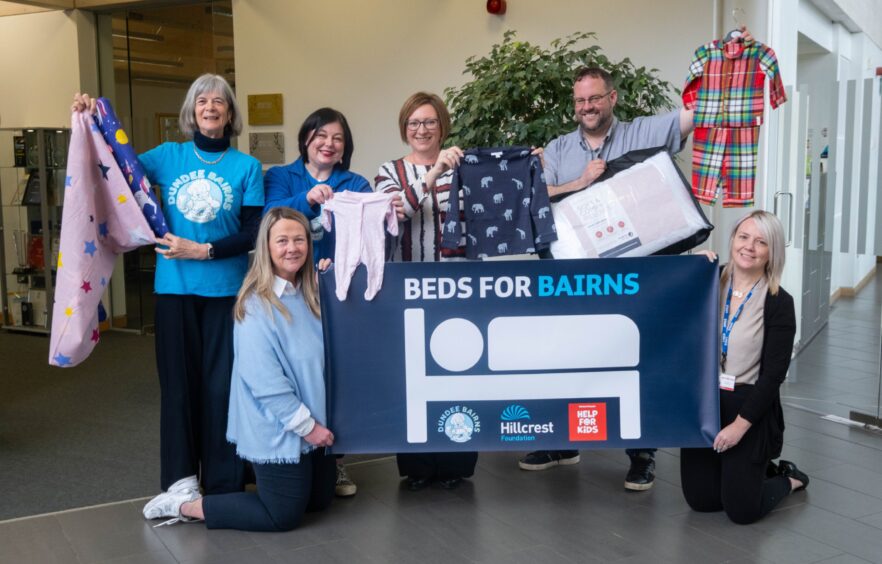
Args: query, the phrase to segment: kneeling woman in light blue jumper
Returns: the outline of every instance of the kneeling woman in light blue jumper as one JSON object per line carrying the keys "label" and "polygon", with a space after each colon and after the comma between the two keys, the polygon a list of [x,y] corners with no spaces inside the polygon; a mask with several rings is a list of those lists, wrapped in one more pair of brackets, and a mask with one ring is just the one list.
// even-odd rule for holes
{"label": "kneeling woman in light blue jumper", "polygon": [[325,509],[335,494],[335,458],[325,454],[325,447],[333,445],[334,435],[326,428],[325,391],[323,376],[324,354],[318,295],[309,222],[300,212],[280,206],[269,211],[261,222],[254,261],[239,292],[234,312],[236,322],[234,332],[235,359],[231,390],[227,439],[236,445],[238,455],[253,464],[258,491],[200,496],[197,490],[171,491],[156,498],[152,518],[171,517],[171,522],[204,519],[208,528],[222,528],[255,531],[285,531],[298,527],[305,511]]}

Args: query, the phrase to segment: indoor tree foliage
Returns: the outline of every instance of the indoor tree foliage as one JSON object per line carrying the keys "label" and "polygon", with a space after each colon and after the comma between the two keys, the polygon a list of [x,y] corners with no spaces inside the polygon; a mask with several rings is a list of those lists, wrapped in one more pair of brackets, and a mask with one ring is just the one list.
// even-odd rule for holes
{"label": "indoor tree foliage", "polygon": [[548,49],[514,39],[515,31],[505,31],[502,43],[493,45],[489,54],[480,58],[468,57],[464,74],[470,74],[475,78],[458,88],[446,88],[445,94],[453,123],[448,143],[464,147],[516,145],[543,146],[556,137],[575,129],[572,90],[574,71],[581,66],[599,66],[612,74],[619,95],[615,113],[620,120],[628,121],[639,116],[654,114],[674,106],[668,96],[672,86],[657,76],[657,69],[637,68],[628,57],[616,63],[606,57],[597,45],[578,46],[597,38],[593,32],[580,32],[553,40]]}

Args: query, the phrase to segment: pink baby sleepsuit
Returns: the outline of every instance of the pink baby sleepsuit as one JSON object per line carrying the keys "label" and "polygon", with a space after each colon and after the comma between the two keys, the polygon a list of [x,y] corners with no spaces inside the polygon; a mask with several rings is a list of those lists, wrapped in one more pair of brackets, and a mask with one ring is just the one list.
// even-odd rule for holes
{"label": "pink baby sleepsuit", "polygon": [[336,227],[337,231],[335,257],[335,271],[336,295],[340,301],[345,301],[350,283],[358,264],[364,264],[367,270],[367,287],[364,298],[370,301],[379,291],[382,285],[385,257],[385,244],[384,221],[390,234],[394,236],[398,234],[398,225],[395,210],[392,204],[395,195],[384,193],[358,193],[344,191],[337,194],[323,205],[322,224],[326,230],[331,231],[331,212],[336,215]]}

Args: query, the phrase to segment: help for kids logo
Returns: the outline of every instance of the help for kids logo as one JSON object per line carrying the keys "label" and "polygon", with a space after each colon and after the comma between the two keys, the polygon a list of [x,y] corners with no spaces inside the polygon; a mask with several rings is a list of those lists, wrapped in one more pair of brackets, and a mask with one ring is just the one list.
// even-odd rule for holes
{"label": "help for kids logo", "polygon": [[481,429],[480,419],[477,413],[469,407],[462,405],[457,405],[449,408],[444,411],[438,421],[437,428],[437,433],[443,433],[452,441],[456,443],[464,443],[469,441],[474,433],[479,433]]}
{"label": "help for kids logo", "polygon": [[607,440],[606,410],[606,403],[569,403],[569,441],[603,441]]}

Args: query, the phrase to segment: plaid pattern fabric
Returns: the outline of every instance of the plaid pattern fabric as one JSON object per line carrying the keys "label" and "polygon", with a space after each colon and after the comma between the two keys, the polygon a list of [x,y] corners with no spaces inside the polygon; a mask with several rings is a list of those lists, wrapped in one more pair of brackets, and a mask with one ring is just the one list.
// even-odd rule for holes
{"label": "plaid pattern fabric", "polygon": [[769,79],[769,95],[771,106],[775,108],[787,101],[775,54],[771,48],[759,42],[744,43],[736,42],[722,44],[717,40],[697,48],[691,61],[683,95],[684,107],[695,110],[693,123],[697,127],[721,127],[726,128],[753,127],[762,125],[764,104],[763,93],[765,78]]}
{"label": "plaid pattern fabric", "polygon": [[759,131],[760,127],[744,127],[740,128],[695,128],[694,137],[692,188],[696,198],[704,204],[712,205],[716,202],[718,186],[722,187],[723,197],[723,207],[746,207],[754,205],[754,189]]}

